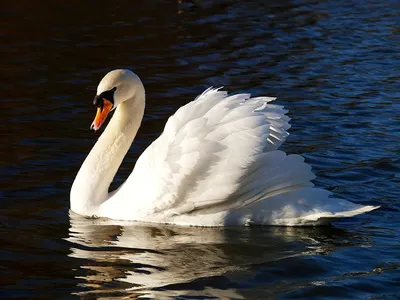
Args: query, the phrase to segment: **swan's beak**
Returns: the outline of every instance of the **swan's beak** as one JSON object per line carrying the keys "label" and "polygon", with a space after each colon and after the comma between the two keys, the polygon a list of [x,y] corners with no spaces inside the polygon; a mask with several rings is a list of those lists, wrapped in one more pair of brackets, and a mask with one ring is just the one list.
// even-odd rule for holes
{"label": "swan's beak", "polygon": [[100,128],[105,121],[107,117],[113,106],[112,102],[106,99],[103,99],[103,105],[97,108],[97,112],[94,120],[90,128],[96,131]]}

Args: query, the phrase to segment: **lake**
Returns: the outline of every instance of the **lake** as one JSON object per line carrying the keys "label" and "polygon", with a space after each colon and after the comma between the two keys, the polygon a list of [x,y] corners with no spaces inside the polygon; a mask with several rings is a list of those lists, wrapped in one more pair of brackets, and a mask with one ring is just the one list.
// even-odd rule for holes
{"label": "lake", "polygon": [[[400,6],[398,1],[331,1],[231,1],[107,1],[24,1],[14,0],[1,7],[1,37],[0,102],[1,126],[0,299],[370,299],[400,299]],[[215,228],[190,228],[83,218],[69,212],[69,191],[77,171],[100,134],[88,130],[96,112],[92,102],[98,82],[109,71],[116,68],[129,68],[139,74],[146,88],[147,102],[145,117],[141,128],[112,185],[116,188],[127,178],[140,154],[162,131],[168,117],[210,86],[221,87],[233,93],[248,92],[255,96],[277,96],[276,102],[288,109],[291,122],[290,136],[282,147],[285,152],[303,155],[316,174],[315,184],[333,192],[334,196],[365,205],[381,205],[380,209],[354,218],[340,220],[327,227],[287,228],[281,227]]]}

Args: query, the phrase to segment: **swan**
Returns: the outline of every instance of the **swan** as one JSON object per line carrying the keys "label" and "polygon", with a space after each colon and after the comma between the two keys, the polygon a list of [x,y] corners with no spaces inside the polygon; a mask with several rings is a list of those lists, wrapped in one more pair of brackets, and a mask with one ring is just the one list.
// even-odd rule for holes
{"label": "swan", "polygon": [[98,131],[111,111],[116,110],[112,118],[78,171],[70,192],[70,209],[80,215],[102,217],[112,219],[196,226],[228,226],[273,225],[296,226],[329,224],[333,219],[348,217],[374,210],[378,206],[364,206],[341,199],[331,198],[328,191],[314,187],[311,181],[315,176],[301,155],[289,155],[278,149],[288,136],[289,120],[283,107],[270,103],[276,98],[266,97],[255,97],[245,94],[230,95],[220,89],[209,88],[195,99],[177,110],[168,120],[162,133],[139,157],[132,172],[125,182],[115,191],[109,192],[110,185],[140,126],[145,111],[145,89],[139,77],[128,69],[117,69],[106,74],[99,84],[94,102],[97,112],[91,128]]}

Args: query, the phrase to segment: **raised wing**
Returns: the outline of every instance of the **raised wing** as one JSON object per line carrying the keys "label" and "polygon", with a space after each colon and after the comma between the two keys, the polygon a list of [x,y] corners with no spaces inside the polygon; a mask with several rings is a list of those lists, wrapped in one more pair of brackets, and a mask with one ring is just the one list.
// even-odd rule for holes
{"label": "raised wing", "polygon": [[[241,94],[230,96],[224,91],[210,88],[200,95],[195,100],[180,108],[168,121],[162,134],[145,151],[139,158],[131,175],[118,192],[121,198],[127,199],[129,194],[140,199],[132,199],[136,211],[153,215],[159,213],[164,215],[193,213],[200,210],[212,211],[240,207],[258,200],[266,194],[267,181],[265,176],[270,175],[264,167],[268,160],[276,160],[286,156],[282,151],[275,151],[284,141],[288,135],[287,131],[289,118],[282,106],[270,104],[275,98],[265,97],[250,98],[250,94]],[[308,187],[313,176],[300,156],[294,156],[291,160],[285,162],[285,167],[287,163],[305,165],[307,175],[299,181]],[[274,183],[282,182],[282,178],[272,178]],[[272,193],[276,186],[271,185]],[[280,190],[286,186],[279,186]]]}

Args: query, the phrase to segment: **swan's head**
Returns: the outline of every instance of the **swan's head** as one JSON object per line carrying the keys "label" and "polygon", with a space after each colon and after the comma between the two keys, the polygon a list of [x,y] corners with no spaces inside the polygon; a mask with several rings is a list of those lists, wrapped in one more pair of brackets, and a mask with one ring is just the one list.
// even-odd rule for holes
{"label": "swan's head", "polygon": [[98,130],[102,125],[111,111],[116,108],[122,103],[127,100],[135,101],[137,93],[144,93],[144,88],[141,81],[137,75],[131,71],[126,69],[117,69],[106,74],[100,82],[97,88],[97,93],[94,99],[93,103],[97,108],[97,114],[91,126],[91,129]]}

